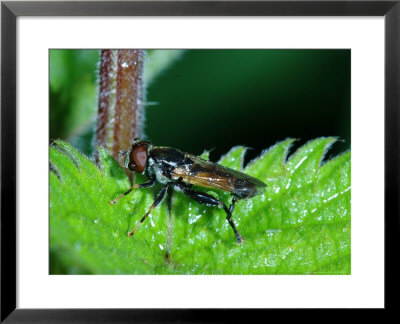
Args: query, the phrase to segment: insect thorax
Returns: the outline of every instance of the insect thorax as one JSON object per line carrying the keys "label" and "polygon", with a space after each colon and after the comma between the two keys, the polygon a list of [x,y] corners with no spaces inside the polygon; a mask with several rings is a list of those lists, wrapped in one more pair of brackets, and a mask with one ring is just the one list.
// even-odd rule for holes
{"label": "insect thorax", "polygon": [[169,178],[164,174],[165,170],[163,171],[159,164],[155,163],[153,159],[149,157],[148,162],[148,171],[150,175],[155,175],[157,181],[163,184],[173,181],[173,180]]}

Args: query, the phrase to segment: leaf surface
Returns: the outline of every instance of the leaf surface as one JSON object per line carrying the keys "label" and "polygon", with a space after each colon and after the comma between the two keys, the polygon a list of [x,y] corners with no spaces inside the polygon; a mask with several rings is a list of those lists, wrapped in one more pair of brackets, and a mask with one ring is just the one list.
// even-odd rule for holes
{"label": "leaf surface", "polygon": [[[165,199],[150,215],[133,237],[126,236],[146,212],[161,189],[160,184],[152,188],[134,190],[115,205],[110,205],[110,201],[131,187],[124,172],[108,152],[99,147],[99,166],[65,142],[57,141],[50,148],[50,273],[81,274],[85,273],[102,274],[335,274],[350,274],[351,268],[351,153],[347,152],[323,163],[324,156],[336,138],[319,138],[305,144],[288,158],[288,153],[294,140],[288,139],[273,146],[243,168],[243,161],[246,149],[242,147],[233,147],[218,163],[256,177],[267,184],[265,193],[248,200],[242,200],[237,203],[232,218],[245,241],[239,246],[222,209],[200,205],[179,192],[173,192],[170,214]],[[227,204],[231,203],[229,194],[223,191],[198,188],[223,200]],[[143,175],[137,175],[135,181],[141,183],[147,181]],[[209,157],[206,151],[202,157]]]}

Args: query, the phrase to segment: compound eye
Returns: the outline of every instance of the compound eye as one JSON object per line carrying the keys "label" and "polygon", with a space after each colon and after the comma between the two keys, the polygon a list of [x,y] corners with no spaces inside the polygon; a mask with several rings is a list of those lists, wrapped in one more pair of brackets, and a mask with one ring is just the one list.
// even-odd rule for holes
{"label": "compound eye", "polygon": [[130,163],[128,164],[128,168],[132,171],[139,172],[137,173],[141,173],[144,171],[147,161],[147,149],[145,146],[141,145],[137,145],[133,147],[133,148],[130,155]]}

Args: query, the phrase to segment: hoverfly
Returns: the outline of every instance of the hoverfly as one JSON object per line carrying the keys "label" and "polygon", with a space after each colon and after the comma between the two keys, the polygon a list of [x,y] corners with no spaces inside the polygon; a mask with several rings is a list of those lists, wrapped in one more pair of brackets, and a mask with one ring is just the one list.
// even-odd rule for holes
{"label": "hoverfly", "polygon": [[[239,233],[232,219],[232,215],[236,201],[240,199],[247,199],[263,193],[263,189],[267,186],[261,181],[248,175],[203,159],[197,156],[186,153],[174,148],[153,146],[150,142],[142,140],[136,139],[132,145],[130,151],[121,151],[120,157],[125,156],[124,164],[126,168],[132,171],[143,174],[144,173],[149,177],[150,181],[140,184],[138,183],[109,203],[113,205],[121,198],[129,194],[133,189],[140,188],[147,188],[152,186],[157,182],[163,184],[163,187],[152,205],[133,230],[127,236],[132,236],[154,208],[162,201],[169,186],[171,186],[176,190],[180,191],[197,202],[209,206],[222,206],[226,214],[226,218],[235,234],[238,244],[242,243],[243,238]],[[220,189],[231,193],[232,199],[229,208],[220,200],[206,193],[192,189],[193,185],[209,188]]]}

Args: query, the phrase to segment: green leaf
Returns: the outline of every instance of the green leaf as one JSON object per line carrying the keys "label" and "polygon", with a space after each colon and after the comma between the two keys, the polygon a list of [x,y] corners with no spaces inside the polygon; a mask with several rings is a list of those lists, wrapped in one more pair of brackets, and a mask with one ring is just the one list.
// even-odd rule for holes
{"label": "green leaf", "polygon": [[159,75],[183,55],[185,51],[183,50],[147,50],[146,61],[145,59],[144,78],[144,82],[148,85],[152,83],[157,77]]}
{"label": "green leaf", "polygon": [[97,71],[96,64],[99,59],[99,50],[70,50],[50,49],[49,54],[50,58],[49,79],[50,117],[50,138],[67,138],[81,134],[90,128],[94,130],[93,123],[93,117],[97,109]]}
{"label": "green leaf", "polygon": [[[258,178],[267,184],[265,193],[248,200],[242,200],[237,203],[232,218],[245,241],[239,246],[222,209],[200,205],[179,192],[174,192],[170,214],[165,200],[153,211],[132,238],[127,235],[150,207],[161,187],[134,190],[115,205],[108,203],[130,187],[129,181],[123,170],[106,150],[99,148],[99,166],[65,142],[57,141],[50,148],[50,272],[73,274],[316,274],[351,274],[351,153],[347,152],[324,163],[322,159],[336,138],[319,138],[307,143],[287,158],[293,139],[282,141],[264,152],[243,169],[245,147],[235,147],[222,158],[219,163]],[[227,205],[230,201],[228,193],[219,190],[199,189],[220,197]],[[135,180],[138,184],[146,181],[145,176],[138,175]],[[208,151],[201,156],[208,159]]]}

